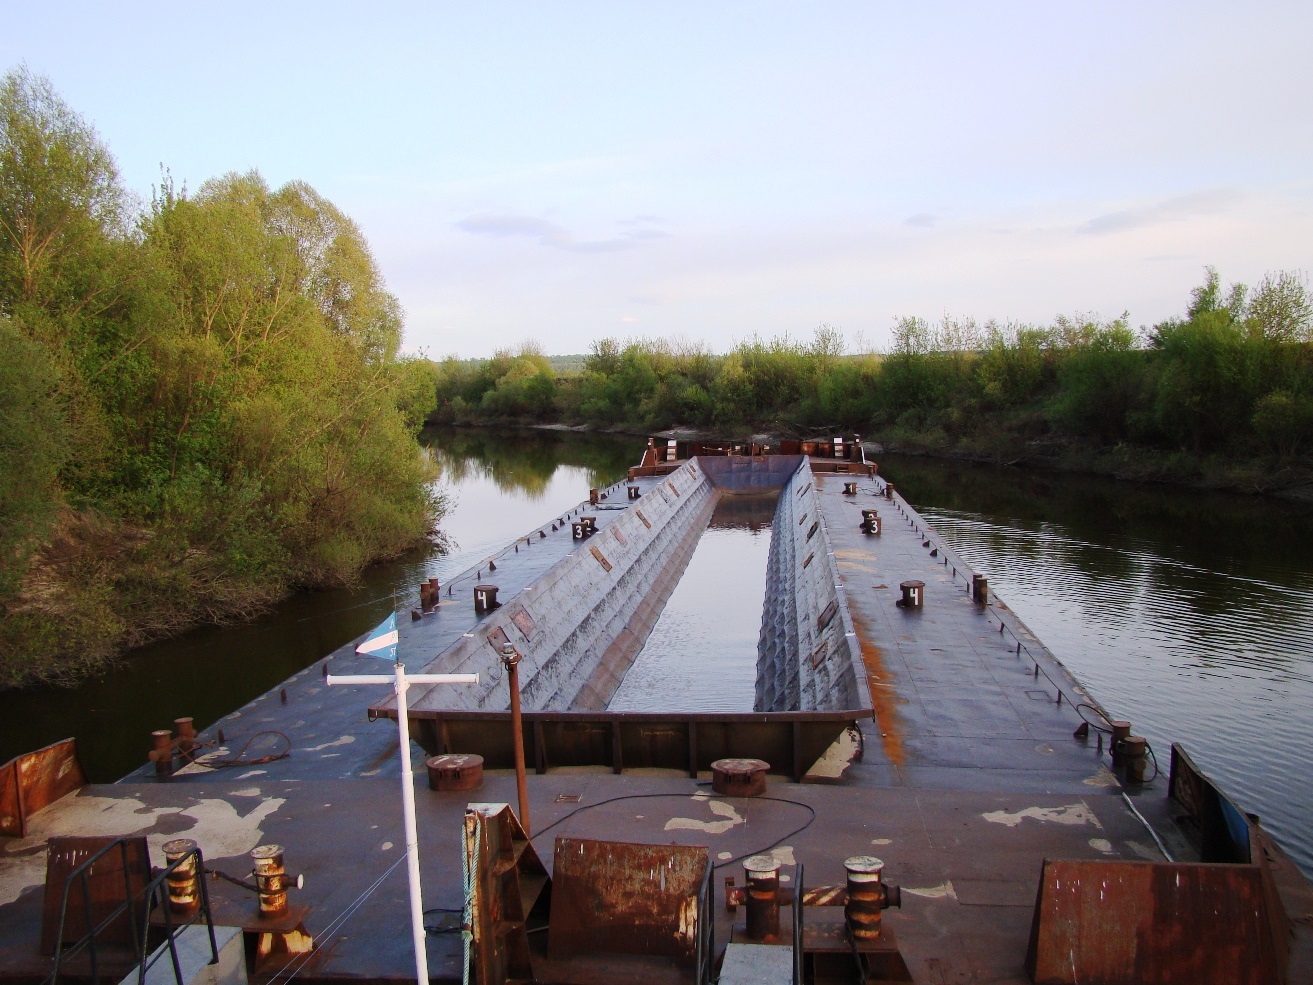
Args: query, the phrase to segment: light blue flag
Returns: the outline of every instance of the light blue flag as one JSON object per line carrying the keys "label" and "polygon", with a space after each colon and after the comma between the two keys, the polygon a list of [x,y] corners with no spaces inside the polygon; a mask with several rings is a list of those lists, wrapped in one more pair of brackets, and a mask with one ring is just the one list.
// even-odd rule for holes
{"label": "light blue flag", "polygon": [[399,640],[395,611],[374,629],[364,641],[357,647],[355,652],[396,662],[397,646]]}

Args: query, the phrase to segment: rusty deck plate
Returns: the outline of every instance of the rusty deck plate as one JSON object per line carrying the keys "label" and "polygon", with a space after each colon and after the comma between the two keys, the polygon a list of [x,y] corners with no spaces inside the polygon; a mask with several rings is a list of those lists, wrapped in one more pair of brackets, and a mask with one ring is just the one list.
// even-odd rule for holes
{"label": "rusty deck plate", "polygon": [[0,766],[0,835],[23,836],[27,834],[27,820],[31,815],[85,784],[85,778],[78,759],[75,741],[70,738],[19,756]]}
{"label": "rusty deck plate", "polygon": [[1065,860],[1045,862],[1027,965],[1037,985],[1112,985],[1131,981],[1143,985],[1257,985],[1279,981],[1261,872],[1259,866],[1088,861]]}
{"label": "rusty deck plate", "polygon": [[556,840],[553,872],[549,945],[551,957],[561,960],[580,953],[598,952],[671,957],[691,965],[696,952],[697,897],[710,865],[706,848],[612,842],[563,837]]}

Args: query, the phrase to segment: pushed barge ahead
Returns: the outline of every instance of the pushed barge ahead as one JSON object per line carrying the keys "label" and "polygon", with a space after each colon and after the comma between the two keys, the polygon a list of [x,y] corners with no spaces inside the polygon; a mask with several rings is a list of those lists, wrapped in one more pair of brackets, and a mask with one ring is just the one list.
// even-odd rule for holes
{"label": "pushed barge ahead", "polygon": [[[409,733],[429,754],[426,789],[417,790],[431,977],[442,980],[572,982],[1289,982],[1313,982],[1313,890],[1271,837],[1198,770],[1179,746],[1156,757],[1130,725],[1100,706],[868,462],[857,440],[720,448],[652,441],[629,475],[445,585],[425,584],[399,645],[409,671],[481,674],[479,687],[411,691]],[[275,841],[308,881],[281,918],[262,914],[232,881],[207,881],[215,922],[240,927],[248,940],[244,974],[257,981],[413,981],[397,835],[395,730],[365,720],[396,716],[394,702],[323,687],[318,667],[304,671],[195,738],[204,753],[173,757],[167,739],[156,763],[112,786],[84,786],[28,818],[0,856],[0,981],[40,981],[51,965],[35,948],[42,929],[40,868],[48,836],[137,837],[158,864],[164,843],[180,836],[197,841],[208,867],[239,875],[251,850]],[[748,713],[612,712],[606,707],[654,626],[719,501],[743,494],[776,497],[753,711]],[[509,684],[501,655],[517,652],[528,811],[517,811]],[[259,729],[286,733],[293,752],[249,769],[215,770]],[[368,668],[348,645],[322,662],[340,674]],[[59,905],[47,876],[46,910]],[[461,926],[471,932],[467,967]]]}

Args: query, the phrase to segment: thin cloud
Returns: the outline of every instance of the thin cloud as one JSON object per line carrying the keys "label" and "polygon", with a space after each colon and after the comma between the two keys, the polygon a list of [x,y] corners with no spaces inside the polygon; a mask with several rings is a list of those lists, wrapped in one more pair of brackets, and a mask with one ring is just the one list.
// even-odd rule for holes
{"label": "thin cloud", "polygon": [[558,227],[546,221],[530,217],[509,215],[484,215],[469,217],[455,224],[458,228],[471,233],[499,237],[528,237],[548,240],[562,237],[566,234]]}
{"label": "thin cloud", "polygon": [[619,235],[605,239],[591,240],[577,240],[569,231],[549,221],[530,216],[486,214],[468,217],[456,223],[456,228],[471,234],[502,238],[529,238],[546,247],[579,253],[599,253],[630,249],[644,242],[671,237],[668,232],[648,226],[656,217],[642,216],[617,223],[625,228]]}
{"label": "thin cloud", "polygon": [[1126,231],[1165,222],[1179,221],[1222,212],[1241,199],[1238,190],[1227,188],[1205,190],[1167,199],[1145,207],[1108,213],[1090,220],[1078,228],[1077,233],[1085,235],[1094,235]]}
{"label": "thin cloud", "polygon": [[918,213],[906,219],[905,224],[910,227],[919,228],[932,228],[938,223],[939,219],[936,215],[928,213]]}

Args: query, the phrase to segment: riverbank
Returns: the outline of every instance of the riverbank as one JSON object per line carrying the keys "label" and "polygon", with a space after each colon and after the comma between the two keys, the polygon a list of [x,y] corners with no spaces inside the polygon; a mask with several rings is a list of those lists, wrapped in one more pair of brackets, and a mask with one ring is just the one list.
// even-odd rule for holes
{"label": "riverbank", "polygon": [[431,492],[436,475],[414,436],[436,402],[432,363],[402,353],[403,315],[357,224],[302,180],[272,187],[255,171],[225,174],[189,191],[165,175],[148,198],[123,187],[112,155],[92,125],[64,103],[47,80],[19,67],[0,78],[0,147],[12,156],[0,168],[0,203],[41,203],[0,217],[6,245],[0,252],[0,687],[36,681],[72,682],[103,668],[124,649],[201,624],[248,620],[297,588],[351,583],[364,567],[424,541],[441,514]]}
{"label": "riverbank", "polygon": [[107,519],[96,514],[66,511],[57,518],[50,536],[34,556],[18,591],[5,601],[0,632],[0,691],[40,684],[68,687],[107,671],[129,651],[204,626],[227,626],[246,623],[265,615],[296,592],[354,584],[362,569],[427,549],[442,540],[435,527],[442,514],[440,505],[425,534],[376,547],[355,570],[323,572],[317,580],[307,558],[288,558],[276,566],[243,568],[226,552],[207,544],[171,543],[170,530]]}

